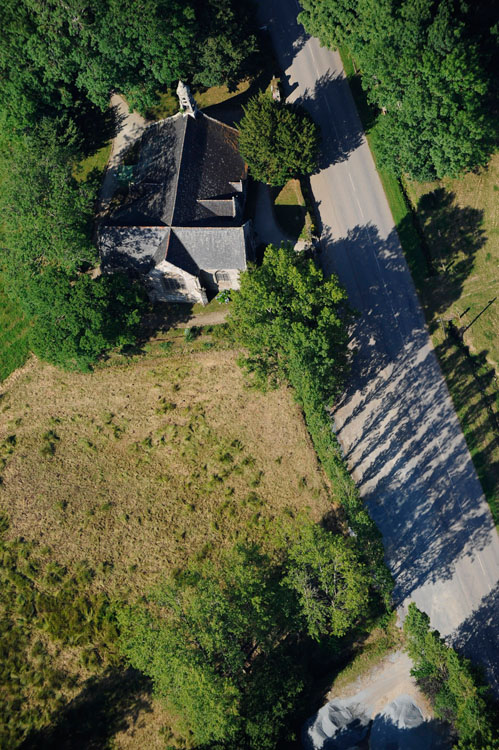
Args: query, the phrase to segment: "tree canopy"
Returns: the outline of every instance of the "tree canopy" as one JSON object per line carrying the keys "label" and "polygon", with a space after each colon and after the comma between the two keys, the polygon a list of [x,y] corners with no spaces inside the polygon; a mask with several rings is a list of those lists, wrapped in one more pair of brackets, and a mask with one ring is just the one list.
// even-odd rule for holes
{"label": "tree canopy", "polygon": [[193,0],[144,0],[138,4],[133,0],[48,0],[42,3],[37,0],[4,0],[2,23],[2,44],[0,50],[0,98],[10,126],[24,127],[35,122],[38,117],[77,109],[86,98],[103,110],[107,107],[112,89],[122,93],[134,107],[144,110],[156,102],[156,89],[174,84],[180,78],[208,85],[232,84],[246,76],[255,62],[258,47],[255,32],[248,26],[251,17],[243,4],[242,10],[244,25],[238,24],[238,7],[233,0],[214,0],[204,3]]}
{"label": "tree canopy", "polygon": [[352,543],[350,545],[344,537],[330,533],[321,526],[313,524],[304,524],[300,529],[298,536],[290,545],[287,555],[285,582],[297,593],[308,633],[314,638],[318,640],[327,635],[342,636],[351,628],[358,618],[367,609],[369,598],[369,576],[360,561]]}
{"label": "tree canopy", "polygon": [[291,178],[311,173],[316,168],[318,155],[318,129],[308,114],[303,110],[274,102],[267,93],[263,92],[249,100],[244,110],[244,116],[239,125],[239,148],[242,156],[248,164],[249,172],[256,179],[277,186],[283,185]]}
{"label": "tree canopy", "polygon": [[158,588],[149,598],[149,604],[124,609],[119,615],[123,649],[132,665],[152,677],[156,692],[166,699],[167,705],[183,720],[186,730],[190,731],[196,744],[212,747],[215,742],[240,740],[256,730],[255,747],[273,749],[280,726],[269,718],[274,707],[291,699],[302,687],[290,664],[288,676],[284,670],[285,660],[279,666],[284,669],[272,678],[267,665],[275,660],[280,642],[289,629],[294,605],[289,589],[280,586],[279,577],[266,557],[254,547],[239,547],[232,550],[218,563],[209,562],[191,563],[185,571]]}
{"label": "tree canopy", "polygon": [[493,144],[495,128],[491,115],[490,78],[485,69],[481,46],[475,38],[470,38],[459,4],[453,0],[401,0],[383,0],[375,5],[367,0],[304,0],[300,18],[308,32],[317,36],[323,44],[333,47],[345,45],[350,49],[360,65],[363,83],[370,102],[383,112],[377,128],[378,151],[383,165],[398,173],[405,170],[414,178],[423,180],[456,175],[486,162]]}
{"label": "tree canopy", "polygon": [[143,289],[121,276],[92,278],[84,272],[93,267],[97,260],[97,251],[91,240],[91,227],[97,184],[91,179],[82,183],[76,182],[73,172],[78,150],[74,142],[74,131],[58,128],[56,122],[43,119],[31,133],[14,136],[2,144],[0,155],[0,172],[1,176],[0,207],[3,218],[0,234],[3,246],[2,269],[8,294],[18,302],[32,323],[29,336],[31,348],[39,357],[59,366],[86,369],[104,352],[117,346],[122,347],[134,341],[141,313],[146,303]]}
{"label": "tree canopy", "polygon": [[347,324],[350,318],[346,292],[340,285],[336,276],[332,275],[326,279],[313,260],[302,253],[297,253],[288,245],[279,247],[267,246],[261,266],[241,275],[241,289],[235,296],[229,323],[235,337],[249,352],[243,359],[244,366],[255,378],[258,384],[276,384],[285,378],[289,379],[300,397],[302,376],[306,378],[311,388],[314,383],[325,403],[338,393],[344,382],[349,366]]}
{"label": "tree canopy", "polygon": [[33,277],[29,290],[29,311],[34,321],[30,334],[30,342],[33,352],[46,361],[64,368],[86,370],[105,352],[116,347],[122,348],[134,344],[143,311],[146,303],[145,292],[138,282],[132,282],[123,274],[114,274],[93,279],[87,274],[80,274],[73,277],[63,271],[51,267]]}
{"label": "tree canopy", "polygon": [[407,648],[414,665],[410,672],[416,679],[422,689],[431,699],[435,710],[436,716],[454,724],[459,736],[457,747],[461,750],[497,750],[499,746],[499,736],[490,707],[485,697],[488,691],[477,677],[470,661],[459,656],[451,647],[447,646],[437,631],[431,629],[429,617],[411,601],[403,627],[407,642]]}
{"label": "tree canopy", "polygon": [[[272,560],[255,545],[239,545],[223,553],[218,560],[191,561],[185,569],[159,587],[145,602],[122,609],[119,615],[122,648],[132,665],[151,677],[157,693],[165,699],[171,710],[183,720],[185,732],[189,732],[197,746],[212,747],[218,742],[259,750],[273,750],[304,683],[303,666],[292,652],[302,642],[309,627],[314,638],[320,640],[333,634],[342,635],[354,626],[367,603],[367,580],[351,541],[327,531],[307,520],[300,519],[291,548],[285,543]],[[321,613],[321,621],[312,613],[310,603],[315,596]],[[303,555],[299,550],[300,542],[306,546]],[[310,585],[313,590],[309,596],[304,589]],[[319,542],[317,549],[311,550],[314,542]]]}

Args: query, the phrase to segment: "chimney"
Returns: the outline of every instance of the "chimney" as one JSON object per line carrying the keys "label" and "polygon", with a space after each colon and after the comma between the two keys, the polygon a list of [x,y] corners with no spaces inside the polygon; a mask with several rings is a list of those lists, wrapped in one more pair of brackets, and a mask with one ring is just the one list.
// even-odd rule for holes
{"label": "chimney", "polygon": [[179,80],[176,92],[179,99],[180,107],[182,112],[195,118],[197,114],[197,105],[194,98],[191,93],[189,87]]}

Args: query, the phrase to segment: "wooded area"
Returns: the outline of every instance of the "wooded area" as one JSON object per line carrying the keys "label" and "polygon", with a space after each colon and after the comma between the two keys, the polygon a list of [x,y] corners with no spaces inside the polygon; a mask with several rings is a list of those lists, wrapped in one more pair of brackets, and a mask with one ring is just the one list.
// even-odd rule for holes
{"label": "wooded area", "polygon": [[362,72],[362,82],[370,102],[380,113],[377,149],[381,165],[397,173],[405,172],[415,179],[424,180],[456,175],[486,163],[495,144],[497,126],[494,115],[497,98],[497,83],[494,75],[498,60],[498,33],[497,20],[490,5],[485,2],[467,5],[456,0],[402,0],[383,0],[374,4],[367,0],[302,0],[303,11],[299,16],[307,31],[329,47],[346,46],[357,60]]}

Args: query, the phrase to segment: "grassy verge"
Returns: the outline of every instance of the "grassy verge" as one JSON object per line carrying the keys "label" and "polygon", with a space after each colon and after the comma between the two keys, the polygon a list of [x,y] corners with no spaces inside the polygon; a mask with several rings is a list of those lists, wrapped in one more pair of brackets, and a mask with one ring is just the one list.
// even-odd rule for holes
{"label": "grassy verge", "polygon": [[76,167],[74,171],[74,177],[79,182],[84,182],[88,177],[90,173],[96,170],[101,174],[104,172],[111,152],[112,142],[110,139],[101,147],[89,156],[82,160]]}
{"label": "grassy verge", "polygon": [[0,276],[0,382],[16,369],[23,365],[29,353],[28,334],[28,324],[20,308],[9,299],[4,291]]}
{"label": "grassy verge", "polygon": [[[477,314],[494,295],[492,287],[497,283],[497,231],[493,220],[499,159],[494,158],[486,175],[469,175],[459,180],[447,181],[446,194],[438,193],[433,205],[429,199],[422,203],[420,198],[443,186],[437,183],[424,185],[400,180],[379,166],[377,158],[376,114],[369,105],[353,60],[347,49],[343,48],[340,52],[351,89],[395,223],[402,247],[424,310],[430,333],[476,469],[496,523],[499,523],[499,436],[497,432],[499,405],[497,379],[490,363],[490,348],[497,354],[497,330],[499,326],[499,301],[492,305],[485,320],[478,319],[479,347],[473,347],[472,339],[464,337],[475,356],[448,338],[441,321],[454,318],[459,326],[464,326],[459,317],[468,307],[467,324],[472,313]],[[494,243],[492,248],[483,241],[479,203],[484,206],[487,233]],[[475,207],[463,207],[465,194],[469,197],[475,187]],[[480,187],[488,196],[480,198]]]}
{"label": "grassy verge", "polygon": [[366,639],[362,641],[356,654],[346,667],[337,673],[331,686],[331,693],[339,694],[351,683],[366,674],[377,665],[391,652],[402,646],[403,642],[402,631],[396,626],[396,616],[394,612],[385,627],[375,627]]}
{"label": "grassy verge", "polygon": [[277,193],[274,202],[274,210],[277,221],[285,233],[295,240],[299,238],[305,239],[310,232],[311,222],[310,214],[308,213],[299,180],[293,179],[288,181],[284,187]]}

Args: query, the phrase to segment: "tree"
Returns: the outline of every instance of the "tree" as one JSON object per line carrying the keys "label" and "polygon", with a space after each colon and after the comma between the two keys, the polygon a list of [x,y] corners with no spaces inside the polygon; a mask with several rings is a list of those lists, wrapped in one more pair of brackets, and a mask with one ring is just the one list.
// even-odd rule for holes
{"label": "tree", "polygon": [[250,173],[255,179],[277,186],[284,185],[288,179],[313,172],[317,165],[318,151],[318,129],[306,112],[283,104],[275,103],[266,92],[250,99],[244,110],[244,116],[239,125],[239,149],[248,166]]}
{"label": "tree", "polygon": [[234,84],[251,73],[256,61],[257,40],[250,22],[251,15],[246,5],[242,10],[230,0],[211,0],[207,4],[194,0],[144,0],[139,5],[133,0],[44,0],[5,0],[2,9],[2,44],[0,48],[0,99],[8,127],[21,129],[36,123],[40,116],[54,116],[78,110],[86,98],[103,110],[108,107],[110,93],[114,90],[124,94],[130,104],[143,111],[157,102],[157,90],[174,84],[179,78],[208,85]]}
{"label": "tree", "polygon": [[240,360],[259,386],[269,382],[273,386],[287,377],[296,390],[299,400],[303,398],[305,388],[316,388],[319,397],[324,403],[336,395],[342,387],[349,367],[347,322],[351,319],[346,293],[334,274],[326,279],[313,260],[302,253],[296,253],[290,245],[277,248],[270,245],[266,250],[262,265],[242,274],[240,290],[235,296],[229,322],[230,328],[236,339],[249,353]]}
{"label": "tree", "polygon": [[295,618],[295,605],[289,589],[281,586],[279,576],[266,557],[254,547],[238,547],[227,553],[216,565],[212,562],[191,563],[184,572],[170,579],[148,598],[148,604],[124,609],[119,614],[122,647],[131,664],[152,678],[156,692],[166,699],[168,706],[183,719],[185,731],[191,732],[194,743],[211,747],[215,743],[224,741],[236,743],[249,738],[251,747],[274,749],[276,737],[285,718],[283,710],[278,718],[275,711],[296,696],[302,686],[290,663],[280,656],[281,643]]}
{"label": "tree", "polygon": [[63,3],[52,0],[42,3],[37,0],[8,0],[3,27],[3,43],[0,52],[0,96],[14,124],[25,124],[41,113],[56,114],[76,106],[83,95],[102,108],[107,108],[110,92],[114,89],[130,97],[143,108],[156,100],[155,89],[161,85],[170,84],[188,72],[196,31],[194,10],[191,3],[178,0],[147,0],[141,4],[140,13],[134,0],[69,0]]}
{"label": "tree", "polygon": [[86,370],[105,352],[116,347],[122,348],[135,343],[137,331],[146,303],[144,289],[137,283],[133,284],[122,273],[93,279],[85,273],[72,277],[65,272],[54,268],[48,268],[31,279],[29,299],[29,313],[34,323],[30,331],[30,342],[33,352],[42,359],[66,369]]}
{"label": "tree", "polygon": [[74,142],[74,133],[57,127],[58,123],[44,118],[30,134],[14,137],[3,143],[0,152],[0,167],[2,183],[0,194],[0,210],[2,214],[1,237],[5,251],[1,260],[11,294],[16,294],[23,303],[29,295],[30,279],[48,265],[73,273],[79,268],[93,265],[97,258],[97,252],[90,239],[91,224],[97,187],[93,182],[79,183],[73,178],[73,167],[78,154]]}
{"label": "tree", "polygon": [[326,635],[343,636],[366,610],[369,600],[369,576],[364,566],[359,562],[358,555],[352,543],[340,535],[331,533],[317,524],[307,523],[300,527],[298,536],[288,549],[286,565],[287,573],[284,580],[298,595],[301,610],[308,632],[314,639],[319,640]]}
{"label": "tree", "polygon": [[245,1],[236,3],[232,0],[211,0],[199,4],[197,16],[200,35],[196,43],[196,67],[193,73],[193,83],[208,86],[227,85],[230,90],[235,90],[240,81],[254,75],[259,68],[259,46],[251,7]]}
{"label": "tree", "polygon": [[383,113],[375,130],[380,163],[397,173],[406,172],[413,178],[424,180],[457,175],[487,161],[494,141],[495,125],[491,116],[490,79],[485,70],[480,45],[468,35],[460,9],[453,0],[401,0],[383,0],[375,4],[367,0],[324,0],[303,0],[304,12],[299,16],[308,31],[319,36],[321,42],[330,46],[347,45],[358,61],[362,72],[362,82],[371,103]]}

